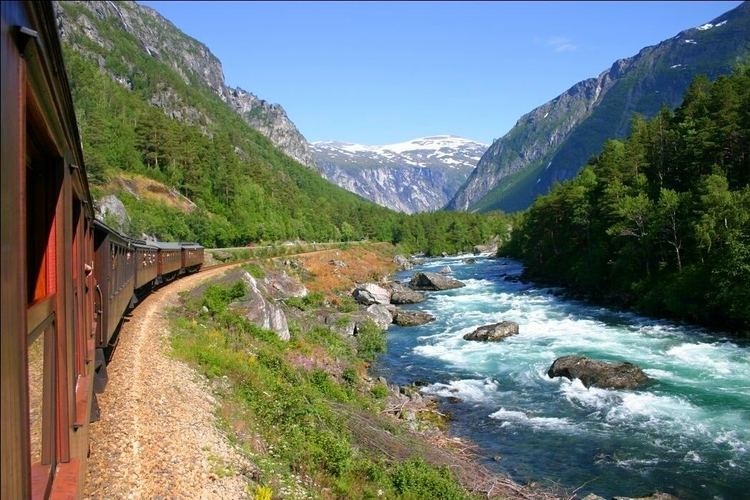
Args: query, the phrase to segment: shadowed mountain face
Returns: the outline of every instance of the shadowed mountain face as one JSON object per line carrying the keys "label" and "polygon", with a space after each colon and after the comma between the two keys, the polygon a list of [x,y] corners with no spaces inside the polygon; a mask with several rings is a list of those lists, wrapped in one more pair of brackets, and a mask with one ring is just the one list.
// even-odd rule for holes
{"label": "shadowed mountain face", "polygon": [[475,166],[487,146],[471,140],[453,136],[444,135],[416,139],[402,143],[380,146],[368,146],[338,142],[320,142],[312,144],[313,153],[319,169],[327,179],[342,187],[389,208],[408,213],[439,210],[447,203]]}
{"label": "shadowed mountain face", "polygon": [[598,154],[606,139],[626,137],[635,112],[650,118],[663,106],[675,107],[680,103],[689,84],[696,75],[704,74],[711,79],[731,72],[735,65],[746,60],[750,53],[750,3],[746,2],[731,11],[706,24],[687,30],[657,45],[644,48],[635,56],[619,60],[597,77],[582,81],[554,99],[523,116],[509,132],[491,145],[465,183],[447,205],[448,209],[486,211],[496,209],[515,211],[527,208],[537,195],[546,193],[555,182],[574,177],[592,155]]}

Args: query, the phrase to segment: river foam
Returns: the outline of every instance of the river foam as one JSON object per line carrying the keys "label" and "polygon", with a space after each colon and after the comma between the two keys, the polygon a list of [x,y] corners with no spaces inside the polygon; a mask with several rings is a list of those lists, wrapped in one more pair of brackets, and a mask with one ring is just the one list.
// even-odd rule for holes
{"label": "river foam", "polygon": [[[428,293],[428,301],[406,308],[427,311],[438,318],[430,324],[412,328],[392,327],[389,333],[389,351],[378,366],[390,378],[405,384],[417,378],[430,382],[422,391],[451,401],[446,408],[453,416],[452,430],[476,441],[489,456],[503,455],[499,467],[523,480],[548,479],[575,488],[595,477],[601,478],[588,490],[605,496],[668,491],[682,498],[731,497],[750,491],[750,346],[706,331],[561,298],[557,290],[519,281],[522,267],[512,260],[480,259],[473,265],[452,257],[427,262],[416,270],[436,271],[446,265],[452,268],[454,277],[466,283],[465,288]],[[547,377],[547,369],[558,356],[580,354],[603,360],[633,362],[643,368],[653,382],[638,390],[630,391],[587,388],[578,380]],[[520,333],[499,343],[465,341],[463,336],[479,326],[504,320],[518,322]],[[408,281],[410,272],[399,277]]]}

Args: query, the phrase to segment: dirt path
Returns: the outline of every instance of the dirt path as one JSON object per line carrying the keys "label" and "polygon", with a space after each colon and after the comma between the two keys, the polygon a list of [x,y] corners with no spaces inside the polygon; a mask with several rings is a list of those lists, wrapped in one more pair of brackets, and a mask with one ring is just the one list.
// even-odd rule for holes
{"label": "dirt path", "polygon": [[252,466],[230,446],[226,437],[218,429],[214,413],[216,402],[207,381],[184,363],[170,357],[168,310],[177,303],[178,293],[193,288],[205,280],[224,272],[226,267],[184,278],[149,295],[135,310],[121,331],[119,344],[108,368],[109,380],[105,393],[97,395],[102,415],[100,421],[90,425],[91,451],[84,494],[88,498],[242,498],[248,496],[245,488]]}

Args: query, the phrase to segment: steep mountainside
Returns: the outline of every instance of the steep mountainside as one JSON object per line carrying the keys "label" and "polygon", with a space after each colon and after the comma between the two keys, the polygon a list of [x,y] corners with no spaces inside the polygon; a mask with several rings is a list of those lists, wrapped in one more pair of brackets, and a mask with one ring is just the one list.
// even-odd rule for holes
{"label": "steep mountainside", "polygon": [[[238,112],[248,124],[260,132],[282,151],[305,166],[316,168],[307,142],[288,117],[280,105],[269,103],[242,89],[229,87],[225,83],[221,63],[206,46],[184,34],[169,21],[152,9],[132,2],[56,2],[59,27],[63,40],[80,52],[94,59],[111,77],[130,90],[138,83],[133,80],[143,75],[134,75],[132,63],[112,54],[113,44],[112,29],[122,30],[139,42],[139,49],[155,60],[167,65],[188,85],[203,85]],[[168,116],[192,124],[204,125],[208,117],[184,101],[177,90],[167,85],[156,88],[150,97],[151,103],[162,108]]]}
{"label": "steep mountainside", "polygon": [[745,2],[733,10],[704,25],[683,31],[676,36],[657,45],[642,49],[636,56],[619,60],[597,77],[580,82],[556,98],[523,116],[505,136],[493,143],[481,159],[476,168],[448,205],[449,210],[496,210],[515,211],[528,207],[536,196],[547,192],[554,183],[575,176],[589,158],[599,152],[606,139],[625,136],[628,132],[634,112],[652,118],[664,104],[672,109],[680,103],[689,84],[696,75],[705,74],[712,80],[720,75],[730,73],[736,64],[746,59],[750,53],[750,3]]}
{"label": "steep mountainside", "polygon": [[312,144],[313,154],[320,170],[327,179],[344,188],[384,206],[406,213],[411,213],[437,210],[443,207],[474,168],[487,146],[467,139],[445,135],[416,139],[402,143],[380,146],[367,146],[337,142],[320,142]]}

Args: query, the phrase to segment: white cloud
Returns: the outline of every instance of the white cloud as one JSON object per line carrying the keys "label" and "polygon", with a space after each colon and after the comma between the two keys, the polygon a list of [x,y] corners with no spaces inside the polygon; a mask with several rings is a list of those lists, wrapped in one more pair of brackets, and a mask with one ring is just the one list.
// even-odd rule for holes
{"label": "white cloud", "polygon": [[577,51],[578,47],[569,37],[563,36],[549,36],[544,38],[535,37],[533,42],[546,47],[557,53]]}

